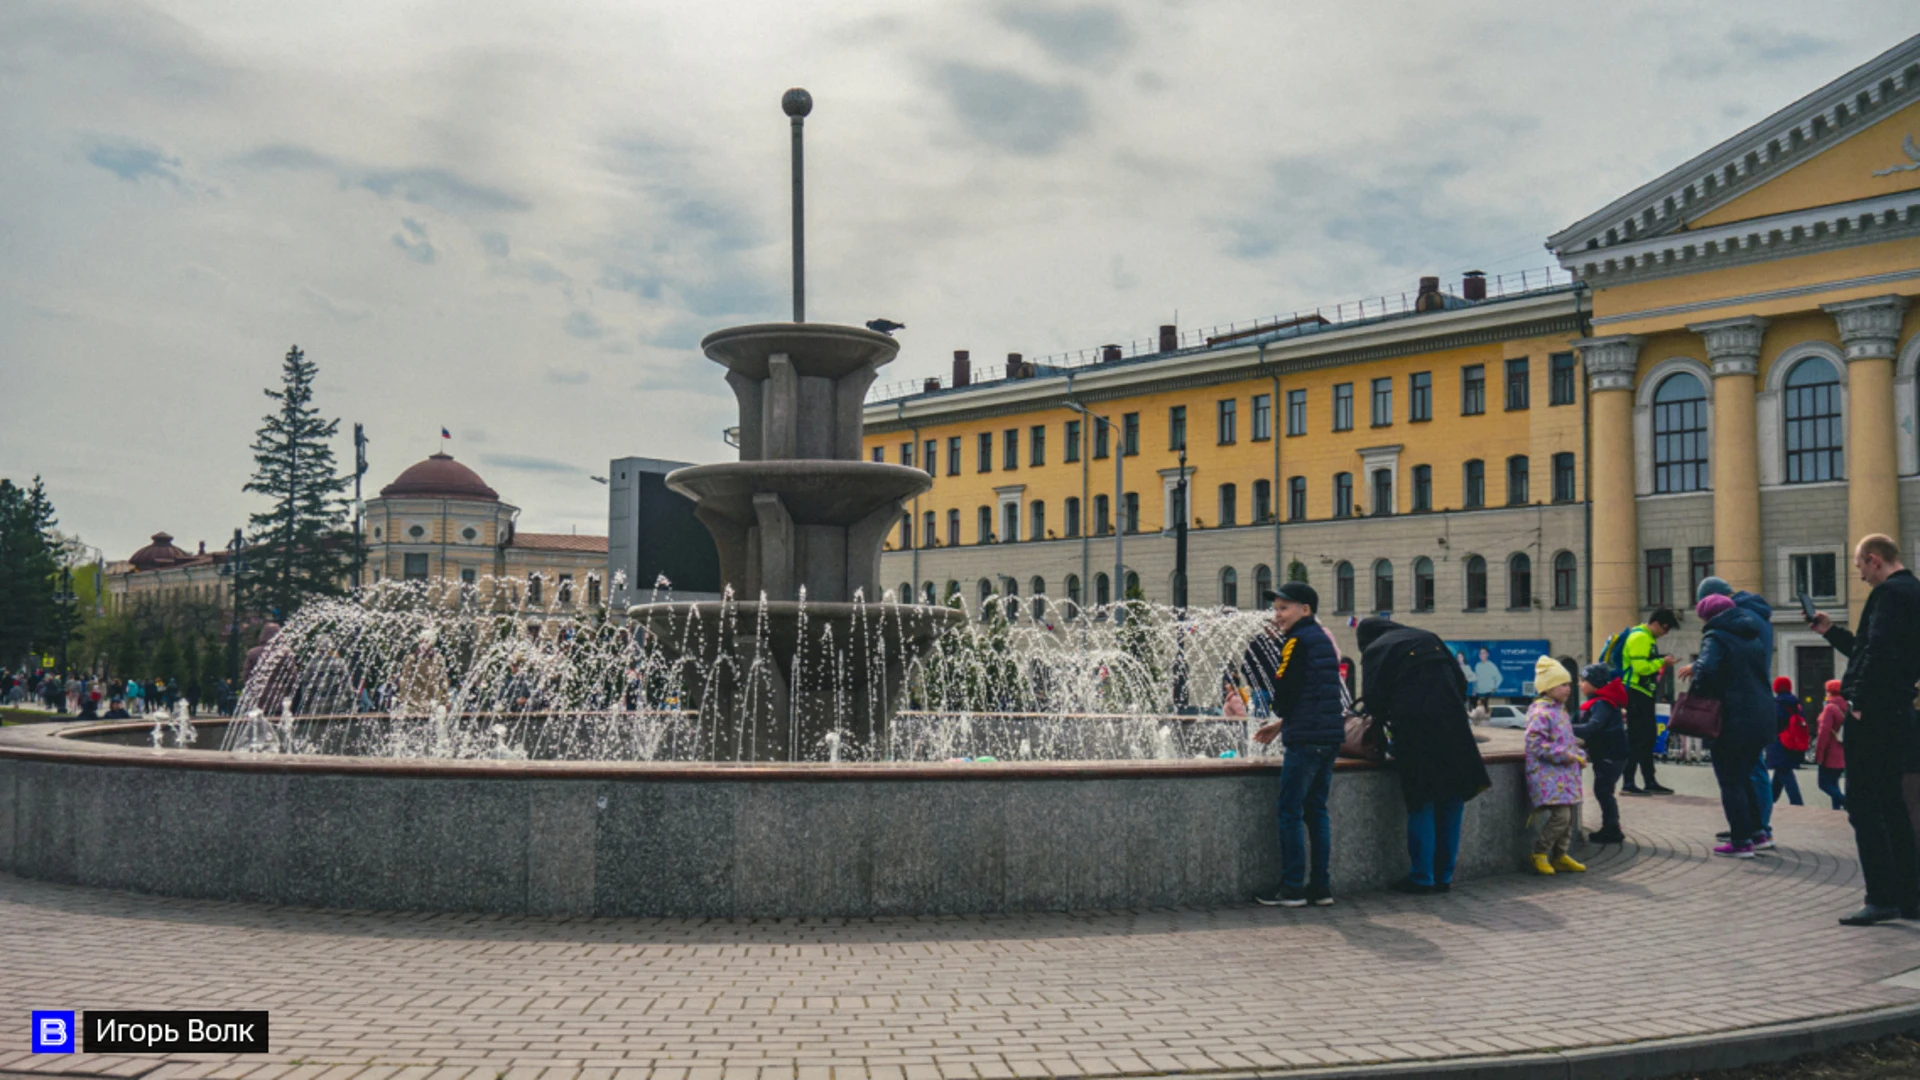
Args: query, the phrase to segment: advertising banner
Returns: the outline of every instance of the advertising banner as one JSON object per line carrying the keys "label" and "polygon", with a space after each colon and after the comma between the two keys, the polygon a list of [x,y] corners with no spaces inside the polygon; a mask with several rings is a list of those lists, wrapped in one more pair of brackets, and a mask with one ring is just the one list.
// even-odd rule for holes
{"label": "advertising banner", "polygon": [[1523,639],[1519,640],[1448,640],[1447,644],[1465,673],[1469,695],[1477,697],[1531,697],[1535,693],[1533,680],[1536,660],[1543,655],[1550,655],[1550,642],[1545,639]]}

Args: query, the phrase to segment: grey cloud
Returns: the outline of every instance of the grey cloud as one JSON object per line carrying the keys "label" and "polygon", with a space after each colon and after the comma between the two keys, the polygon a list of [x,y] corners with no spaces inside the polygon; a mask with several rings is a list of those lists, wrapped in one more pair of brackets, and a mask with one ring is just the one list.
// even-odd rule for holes
{"label": "grey cloud", "polygon": [[509,239],[504,233],[496,232],[484,232],[479,237],[484,251],[490,255],[503,258],[510,254],[510,244]]}
{"label": "grey cloud", "polygon": [[[589,311],[578,310],[572,312],[563,320],[562,329],[570,336],[584,340],[596,340],[605,335],[605,328],[599,319]],[[579,381],[585,381],[583,375]],[[554,381],[565,381],[556,378]]]}
{"label": "grey cloud", "polygon": [[1837,42],[1798,31],[1777,31],[1748,27],[1738,27],[1727,33],[1727,41],[1750,59],[1773,63],[1800,59],[1828,52],[1837,47]]}
{"label": "grey cloud", "polygon": [[1085,92],[1075,85],[1040,83],[1014,70],[954,62],[944,65],[935,73],[935,87],[945,95],[964,126],[979,140],[1009,152],[1024,155],[1044,155],[1058,151],[1067,140],[1091,130],[1091,113]]}
{"label": "grey cloud", "polygon": [[1121,56],[1133,46],[1135,35],[1117,9],[1106,4],[1064,5],[1039,4],[1010,0],[997,6],[996,16],[1003,25],[1030,38],[1058,62],[1080,67],[1093,67]]}
{"label": "grey cloud", "polygon": [[429,240],[425,226],[412,218],[402,220],[402,230],[394,233],[391,238],[391,243],[403,251],[410,260],[424,265],[434,263],[437,258],[436,250]]}
{"label": "grey cloud", "polygon": [[575,466],[565,462],[539,457],[511,454],[481,454],[480,458],[483,464],[505,469],[539,473],[580,473],[584,471]]}
{"label": "grey cloud", "polygon": [[179,172],[182,162],[179,157],[169,155],[157,146],[135,140],[115,139],[96,141],[87,152],[86,158],[89,163],[128,181],[138,181],[145,177],[152,177],[179,187],[183,185],[183,179]]}
{"label": "grey cloud", "polygon": [[648,275],[644,276],[621,268],[609,265],[604,267],[599,283],[602,287],[631,293],[649,300],[658,299],[661,294],[661,282],[657,276]]}
{"label": "grey cloud", "polygon": [[279,144],[260,148],[238,158],[241,165],[256,168],[328,173],[335,176],[344,187],[357,187],[381,196],[456,212],[528,211],[533,205],[521,196],[467,179],[450,170],[438,167],[372,168],[344,161],[305,147]]}
{"label": "grey cloud", "polygon": [[337,321],[344,322],[354,322],[366,317],[371,312],[366,306],[339,300],[311,286],[307,286],[302,289],[302,296],[311,306]]}
{"label": "grey cloud", "polygon": [[583,385],[590,381],[589,373],[581,369],[568,370],[548,369],[545,374],[546,381],[559,385]]}

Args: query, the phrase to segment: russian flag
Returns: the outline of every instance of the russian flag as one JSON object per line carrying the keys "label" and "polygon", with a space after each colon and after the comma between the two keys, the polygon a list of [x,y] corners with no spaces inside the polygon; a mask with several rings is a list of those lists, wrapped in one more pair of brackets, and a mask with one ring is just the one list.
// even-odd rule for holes
{"label": "russian flag", "polygon": [[443,426],[440,430],[441,436],[444,439],[451,440],[451,435],[448,429]]}

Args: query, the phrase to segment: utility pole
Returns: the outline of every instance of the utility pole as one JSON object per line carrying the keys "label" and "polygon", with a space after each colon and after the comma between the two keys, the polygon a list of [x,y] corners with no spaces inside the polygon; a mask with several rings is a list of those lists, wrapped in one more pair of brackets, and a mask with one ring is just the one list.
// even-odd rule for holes
{"label": "utility pole", "polygon": [[357,590],[362,584],[365,559],[365,546],[363,542],[363,520],[362,478],[368,470],[366,451],[368,443],[362,423],[355,422],[354,428],[355,469],[354,476],[354,546],[353,585]]}
{"label": "utility pole", "polygon": [[231,579],[231,606],[227,663],[230,688],[237,698],[240,690],[239,681],[239,634],[241,611],[241,575],[244,569],[244,540],[242,530],[236,526],[232,539],[227,547],[229,557],[221,569],[221,575]]}
{"label": "utility pole", "polygon": [[1187,479],[1186,450],[1183,443],[1179,455],[1179,474],[1176,486],[1176,510],[1175,533],[1176,546],[1173,603],[1183,620],[1188,606],[1188,519],[1190,512],[1188,501],[1189,496]]}
{"label": "utility pole", "polygon": [[782,107],[791,125],[793,305],[795,323],[805,323],[804,246],[803,139],[804,120],[810,113],[813,104],[810,94],[802,88],[792,88],[783,95]]}

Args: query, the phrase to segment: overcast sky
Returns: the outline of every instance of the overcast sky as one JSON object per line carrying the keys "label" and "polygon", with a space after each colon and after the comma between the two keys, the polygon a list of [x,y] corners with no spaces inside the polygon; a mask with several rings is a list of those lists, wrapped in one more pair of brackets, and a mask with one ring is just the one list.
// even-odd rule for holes
{"label": "overcast sky", "polygon": [[604,532],[605,490],[588,479],[616,455],[722,461],[734,402],[696,342],[712,328],[789,316],[786,87],[808,86],[809,315],[820,321],[901,320],[902,353],[882,381],[944,373],[955,347],[985,363],[1149,336],[1162,321],[1198,327],[1412,288],[1417,275],[1545,267],[1544,237],[1920,29],[1909,0],[1830,6],[1814,21],[1805,3],[1541,5],[1222,2],[745,2],[277,0],[4,0],[0,34],[0,477],[45,476],[65,528],[123,559],[156,530],[218,546],[251,508],[249,444],[289,344],[319,364],[319,406],[344,422],[336,453],[348,463],[353,421],[372,437],[369,495],[452,433],[451,451],[522,509],[523,530]]}

